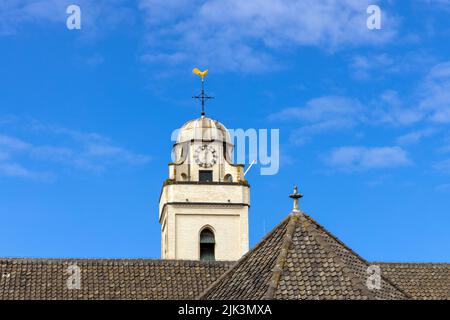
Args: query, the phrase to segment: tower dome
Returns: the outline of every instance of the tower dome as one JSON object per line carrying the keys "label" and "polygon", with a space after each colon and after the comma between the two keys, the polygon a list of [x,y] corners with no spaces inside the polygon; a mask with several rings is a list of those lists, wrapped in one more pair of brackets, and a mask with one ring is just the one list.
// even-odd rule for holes
{"label": "tower dome", "polygon": [[193,141],[193,140],[212,141],[217,141],[226,142],[227,144],[231,144],[230,134],[224,125],[218,121],[204,116],[199,118],[191,120],[185,123],[180,129],[177,138],[176,143],[180,144]]}
{"label": "tower dome", "polygon": [[173,147],[174,162],[179,164],[185,161],[189,153],[190,146],[199,144],[204,145],[204,143],[213,143],[220,146],[223,151],[223,158],[230,163],[232,162],[232,154],[234,146],[231,140],[229,132],[225,126],[221,122],[204,116],[191,120],[185,123],[179,130],[176,141]]}

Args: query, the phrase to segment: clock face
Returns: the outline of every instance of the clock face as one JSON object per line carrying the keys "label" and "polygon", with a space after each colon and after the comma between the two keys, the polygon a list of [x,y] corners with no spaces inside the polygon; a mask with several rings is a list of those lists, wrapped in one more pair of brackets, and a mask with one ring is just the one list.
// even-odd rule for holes
{"label": "clock face", "polygon": [[205,168],[209,168],[213,166],[217,161],[217,155],[216,151],[212,146],[205,145],[198,147],[195,151],[194,156],[195,162],[201,167]]}

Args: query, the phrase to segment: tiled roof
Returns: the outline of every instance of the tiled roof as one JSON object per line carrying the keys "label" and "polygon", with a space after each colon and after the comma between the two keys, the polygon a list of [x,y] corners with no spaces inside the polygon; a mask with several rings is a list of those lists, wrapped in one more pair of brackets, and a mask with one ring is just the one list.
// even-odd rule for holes
{"label": "tiled roof", "polygon": [[[421,299],[450,299],[450,263],[399,263],[367,262],[304,213],[292,213],[237,262],[208,262],[177,260],[128,259],[0,259],[0,300],[7,299],[192,299],[196,298],[207,299]],[[380,266],[382,278],[380,290],[366,288],[368,265]],[[81,269],[81,289],[68,289],[67,282],[71,274],[67,268],[74,263]]]}
{"label": "tiled roof", "polygon": [[[228,262],[213,262],[137,259],[133,260],[113,259],[0,259],[0,300],[9,299],[114,299],[194,299],[234,263]],[[67,269],[73,262],[81,269],[81,289],[68,289],[67,282],[69,277],[74,274]]]}
{"label": "tiled roof", "polygon": [[267,235],[257,246],[238,261],[231,269],[226,272],[199,297],[203,299],[406,299],[410,297],[386,278],[381,277],[381,289],[368,289],[366,283],[370,264],[355,253],[306,214],[293,212]]}
{"label": "tiled roof", "polygon": [[404,291],[416,299],[428,299],[437,300],[439,299],[450,300],[450,263],[391,263],[375,262],[374,264],[380,265],[381,272],[394,282]]}

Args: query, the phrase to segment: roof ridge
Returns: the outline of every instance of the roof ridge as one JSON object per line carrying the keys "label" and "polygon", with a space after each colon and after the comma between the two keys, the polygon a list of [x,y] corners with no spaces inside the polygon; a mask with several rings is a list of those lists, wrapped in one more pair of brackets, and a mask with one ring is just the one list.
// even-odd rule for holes
{"label": "roof ridge", "polygon": [[398,265],[417,265],[421,266],[428,265],[450,266],[450,262],[388,262],[374,261],[370,263],[379,264]]}
{"label": "roof ridge", "polygon": [[305,218],[306,218],[309,220],[328,235],[350,252],[356,256],[362,261],[367,264],[368,264],[368,261],[361,256],[356,252],[348,246],[336,236],[325,228],[324,226],[319,223],[314,219],[310,216],[308,214],[304,213]]}
{"label": "roof ridge", "polygon": [[188,264],[211,265],[232,265],[236,263],[235,261],[212,261],[190,260],[162,259],[129,258],[107,258],[103,259],[99,258],[4,258],[0,257],[0,263],[15,263],[19,264],[38,263],[44,264],[51,263],[83,262],[90,263],[100,262],[109,263],[118,263],[122,262],[127,263],[133,263],[131,262],[140,263],[163,264]]}
{"label": "roof ridge", "polygon": [[[333,234],[311,217],[305,213],[302,215],[311,222],[311,223],[324,232],[334,240],[340,245],[344,247],[347,250],[358,258],[362,262],[366,265],[369,266],[373,264],[368,261],[361,256],[343,242],[337,237]],[[412,297],[386,276],[382,274],[381,277],[383,279],[397,290],[403,294],[407,298],[412,298]],[[368,291],[373,297],[373,292],[367,289],[367,287],[363,285],[364,291]],[[362,281],[357,275],[356,277],[361,281]],[[327,248],[327,251],[331,251],[329,248]],[[336,255],[341,261],[342,259]],[[315,229],[314,231],[318,233]]]}
{"label": "roof ridge", "polygon": [[295,231],[296,225],[299,219],[300,213],[293,212],[289,214],[290,218],[286,231],[284,235],[284,239],[281,248],[281,250],[278,256],[274,267],[272,270],[272,276],[270,280],[269,285],[264,299],[273,299],[280,280],[283,269],[285,264],[288,251],[290,249],[292,242],[292,236]]}
{"label": "roof ridge", "polygon": [[280,222],[267,234],[252,248],[244,255],[230,268],[225,272],[200,294],[196,299],[199,300],[203,299],[205,295],[207,295],[215,286],[217,284],[225,278],[234,270],[240,266],[246,260],[247,260],[250,255],[264,244],[284,223],[290,219],[290,213]]}
{"label": "roof ridge", "polygon": [[307,219],[307,215],[305,213],[305,219],[301,223],[304,228],[310,231],[310,232],[319,245],[320,246],[325,249],[325,251],[342,270],[344,274],[359,291],[370,299],[376,299],[376,296],[362,283],[362,279],[351,270],[343,260],[342,258],[335,253],[330,244],[326,242],[326,241],[316,228],[320,225],[314,224],[314,220],[310,220],[310,224],[306,224]]}

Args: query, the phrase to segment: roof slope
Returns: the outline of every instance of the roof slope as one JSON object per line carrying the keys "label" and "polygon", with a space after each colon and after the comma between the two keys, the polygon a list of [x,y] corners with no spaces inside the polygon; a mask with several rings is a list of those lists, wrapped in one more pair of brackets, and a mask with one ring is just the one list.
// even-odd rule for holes
{"label": "roof slope", "polygon": [[[183,299],[192,299],[197,296],[230,267],[234,263],[228,262],[209,262],[174,260],[124,259],[0,259],[0,300],[9,299],[36,299],[40,300],[61,299]],[[81,289],[68,289],[67,282],[71,274],[68,270],[68,266],[74,262],[81,269]]]}
{"label": "roof slope", "polygon": [[380,265],[382,274],[386,275],[390,279],[394,282],[404,291],[416,299],[430,300],[450,300],[450,263],[391,263],[375,262],[374,264]]}
{"label": "roof slope", "polygon": [[406,299],[410,297],[388,280],[382,276],[380,290],[369,290],[366,285],[368,263],[304,213],[293,212],[268,234],[257,246],[238,261],[236,265],[226,272],[199,297],[203,299],[373,299]]}

